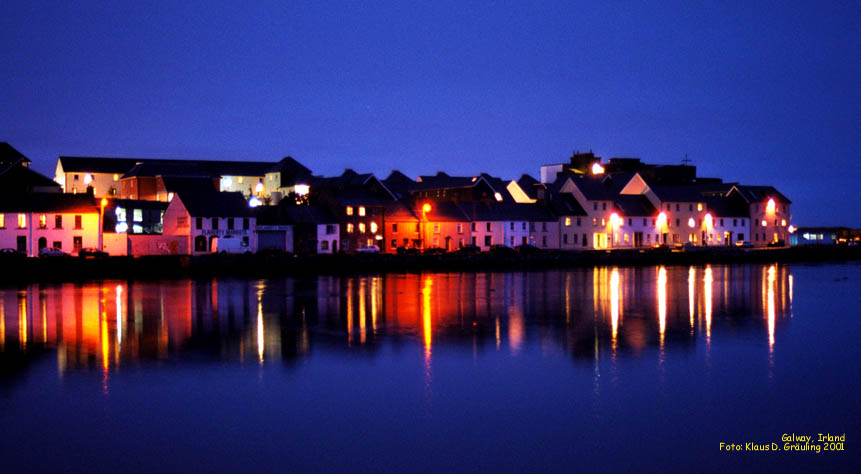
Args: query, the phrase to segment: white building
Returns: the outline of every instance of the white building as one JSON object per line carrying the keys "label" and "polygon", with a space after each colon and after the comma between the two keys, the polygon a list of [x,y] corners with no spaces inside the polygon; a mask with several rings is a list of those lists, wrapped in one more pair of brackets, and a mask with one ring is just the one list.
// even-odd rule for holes
{"label": "white building", "polygon": [[196,255],[219,252],[236,253],[257,252],[256,221],[241,193],[235,192],[198,192],[190,191],[177,191],[164,214],[163,233],[162,237],[167,241],[174,237],[181,237],[185,242],[189,254]]}
{"label": "white building", "polygon": [[31,193],[33,194],[7,195],[0,199],[0,248],[13,248],[30,256],[38,256],[40,248],[51,247],[56,248],[68,253],[75,254],[83,248],[100,248],[101,211],[96,199],[91,195],[84,194],[74,195],[54,193]]}

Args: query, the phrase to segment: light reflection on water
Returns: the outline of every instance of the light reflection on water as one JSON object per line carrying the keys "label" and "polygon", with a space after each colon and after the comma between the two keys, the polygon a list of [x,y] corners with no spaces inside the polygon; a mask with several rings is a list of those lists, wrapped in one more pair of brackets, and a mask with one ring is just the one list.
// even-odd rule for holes
{"label": "light reflection on water", "polygon": [[[751,333],[761,333],[772,355],[779,342],[779,328],[790,313],[793,280],[787,265],[753,266],[614,268],[533,273],[478,273],[420,274],[250,281],[230,280],[32,285],[14,289],[0,289],[0,351],[36,352],[55,348],[59,370],[97,368],[107,373],[124,364],[178,358],[187,353],[201,353],[219,360],[262,363],[308,357],[323,340],[327,349],[373,349],[393,341],[416,341],[428,372],[437,346],[468,344],[475,350],[485,350],[484,340],[492,340],[496,351],[506,348],[514,356],[531,344],[540,345],[543,351],[560,349],[579,359],[636,355],[655,346],[663,359],[665,350],[686,350],[701,343],[708,350],[715,330],[742,325]],[[763,324],[756,324],[757,315],[762,315]]]}

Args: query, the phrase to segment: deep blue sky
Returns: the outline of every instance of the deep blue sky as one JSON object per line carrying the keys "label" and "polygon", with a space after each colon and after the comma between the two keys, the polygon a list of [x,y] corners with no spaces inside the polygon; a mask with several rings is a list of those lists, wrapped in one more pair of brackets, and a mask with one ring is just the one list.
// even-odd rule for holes
{"label": "deep blue sky", "polygon": [[740,2],[735,6],[660,1],[650,5],[615,2],[433,2],[423,6],[409,2],[325,3],[206,1],[194,6],[188,2],[130,2],[125,6],[96,3],[5,1],[0,26],[2,57],[0,136],[35,161],[35,168],[52,176],[58,155],[125,156],[274,160],[290,154],[320,174],[335,174],[348,167],[385,176],[395,167],[412,176],[443,170],[457,174],[489,173],[515,179],[525,171],[537,177],[540,164],[564,161],[574,149],[591,150],[601,156],[636,156],[650,162],[678,163],[687,153],[702,174],[753,184],[773,184],[792,199],[795,225],[842,224],[861,226],[861,210],[854,189],[861,179],[861,3],[855,2]]}

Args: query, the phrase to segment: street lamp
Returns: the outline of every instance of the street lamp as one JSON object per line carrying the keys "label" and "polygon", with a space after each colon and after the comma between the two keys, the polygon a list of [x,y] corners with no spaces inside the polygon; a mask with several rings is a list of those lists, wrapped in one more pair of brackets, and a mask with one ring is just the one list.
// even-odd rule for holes
{"label": "street lamp", "polygon": [[432,210],[432,207],[430,203],[424,203],[422,207],[422,226],[423,228],[421,236],[421,245],[423,250],[425,248],[426,232],[426,227],[427,221],[426,214]]}
{"label": "street lamp", "polygon": [[106,198],[102,198],[100,202],[100,213],[98,226],[97,233],[98,247],[100,251],[104,251],[103,238],[104,214],[105,207],[107,206],[108,202]]}

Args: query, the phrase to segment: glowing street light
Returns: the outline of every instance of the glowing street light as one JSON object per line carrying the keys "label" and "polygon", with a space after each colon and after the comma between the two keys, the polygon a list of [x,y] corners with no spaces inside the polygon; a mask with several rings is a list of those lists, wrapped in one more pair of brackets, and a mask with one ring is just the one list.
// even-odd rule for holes
{"label": "glowing street light", "polygon": [[688,221],[688,226],[692,228],[695,227],[695,221],[691,216]]}
{"label": "glowing street light", "polygon": [[660,212],[656,220],[656,227],[660,228],[666,225],[667,223],[667,214],[664,212]]}
{"label": "glowing street light", "polygon": [[622,218],[616,213],[615,212],[611,214],[610,218],[610,222],[613,227],[617,227],[621,226],[622,222]]}
{"label": "glowing street light", "polygon": [[429,203],[425,203],[422,208],[423,213],[427,213],[431,211],[432,209],[431,205]]}
{"label": "glowing street light", "polygon": [[704,222],[707,228],[711,228],[713,225],[713,219],[711,214],[710,213],[706,213],[704,217]]}

